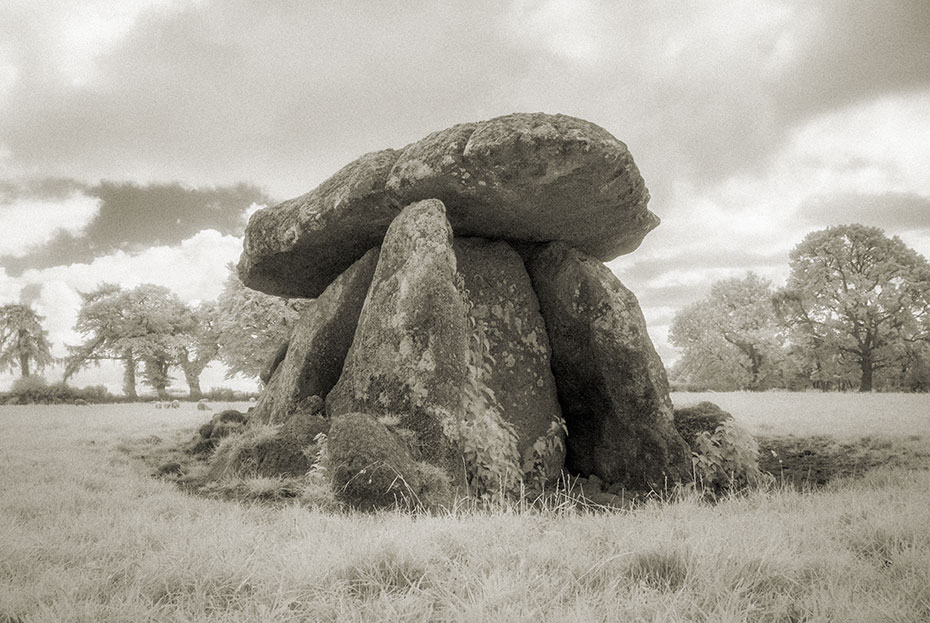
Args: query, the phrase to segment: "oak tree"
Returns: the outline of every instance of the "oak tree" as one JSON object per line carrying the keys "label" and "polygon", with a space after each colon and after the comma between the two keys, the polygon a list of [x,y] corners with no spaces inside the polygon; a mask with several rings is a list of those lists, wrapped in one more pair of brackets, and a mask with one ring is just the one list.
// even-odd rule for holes
{"label": "oak tree", "polygon": [[853,224],[832,227],[811,233],[790,253],[790,272],[787,284],[775,297],[776,307],[783,321],[792,331],[792,340],[811,353],[812,375],[823,374],[825,366],[832,366],[834,375],[855,370],[860,391],[867,392],[873,390],[876,372],[902,365],[919,344],[930,341],[930,263],[895,236],[890,238],[879,228]]}

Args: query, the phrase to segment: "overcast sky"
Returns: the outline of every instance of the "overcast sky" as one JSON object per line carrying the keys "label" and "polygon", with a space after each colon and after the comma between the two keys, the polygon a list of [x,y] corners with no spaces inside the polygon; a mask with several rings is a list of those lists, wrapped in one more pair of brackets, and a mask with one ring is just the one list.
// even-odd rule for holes
{"label": "overcast sky", "polygon": [[[81,291],[104,280],[130,287],[146,281],[171,287],[187,302],[215,298],[227,273],[224,265],[239,258],[243,226],[251,210],[302,194],[364,152],[403,145],[458,122],[481,120],[513,112],[563,113],[584,118],[607,129],[628,145],[652,193],[650,207],[663,221],[634,253],[609,264],[640,299],[657,349],[668,364],[677,356],[666,337],[675,310],[706,295],[713,281],[753,270],[781,286],[787,274],[787,254],[809,231],[853,221],[881,227],[930,257],[930,4],[929,0],[561,1],[502,0],[447,2],[232,0],[4,0],[0,5],[0,303],[28,301],[44,316],[58,355],[80,338],[71,332]],[[107,366],[80,374],[75,384],[105,383],[118,392],[119,371]],[[204,378],[204,388],[224,382],[215,368]]]}

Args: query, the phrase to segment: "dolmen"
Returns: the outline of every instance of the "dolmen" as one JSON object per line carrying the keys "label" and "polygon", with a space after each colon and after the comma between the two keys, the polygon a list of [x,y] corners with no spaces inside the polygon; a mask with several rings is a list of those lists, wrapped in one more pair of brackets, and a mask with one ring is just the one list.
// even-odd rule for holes
{"label": "dolmen", "polygon": [[326,423],[323,457],[337,496],[362,509],[413,503],[443,505],[461,495],[486,496],[550,486],[564,474],[596,479],[612,490],[662,490],[690,473],[690,448],[675,431],[665,369],[649,338],[638,300],[603,263],[635,249],[660,220],[647,207],[649,192],[625,144],[597,125],[565,115],[514,114],[481,122],[456,125],[403,148],[370,153],[349,164],[309,193],[255,213],[248,224],[237,272],[246,286],[275,296],[313,298],[266,369],[264,390],[249,421],[300,436],[302,422]]}

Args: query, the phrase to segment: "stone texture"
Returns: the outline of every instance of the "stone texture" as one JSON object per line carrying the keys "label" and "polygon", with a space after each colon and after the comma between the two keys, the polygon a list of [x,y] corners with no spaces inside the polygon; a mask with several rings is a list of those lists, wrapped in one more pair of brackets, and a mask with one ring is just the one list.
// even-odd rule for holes
{"label": "stone texture", "polygon": [[609,485],[620,483],[631,489],[663,489],[668,483],[687,478],[690,471],[689,449],[675,429],[665,370],[648,336],[644,318],[635,298],[603,264],[594,258],[560,243],[552,243],[527,254],[527,268],[533,282],[547,327],[552,349],[552,363],[563,413],[568,427],[568,448],[566,463],[567,470],[586,477],[594,474]]}
{"label": "stone texture", "polygon": [[414,432],[424,460],[452,472],[459,469],[453,446],[455,424],[463,413],[462,387],[465,376],[468,341],[463,301],[454,284],[456,261],[452,246],[452,231],[446,219],[443,204],[436,199],[408,205],[392,223],[385,237],[370,288],[359,318],[358,326],[339,381],[327,397],[326,406],[329,417],[358,412],[398,417],[401,426]]}
{"label": "stone texture", "polygon": [[248,288],[283,296],[316,297],[339,275],[371,248],[379,245],[390,223],[399,211],[399,207],[384,189],[388,174],[400,152],[384,150],[364,155],[343,168],[312,191],[271,208],[259,210],[251,217],[244,240],[244,249],[238,265],[239,277]]}
{"label": "stone texture", "polygon": [[436,198],[444,202],[455,234],[535,243],[561,239],[605,261],[636,249],[644,236],[660,222],[647,208],[649,194],[626,145],[598,126],[574,117],[538,113],[510,115],[479,123],[462,124],[433,134],[399,151],[387,150],[362,156],[306,195],[257,212],[248,225],[239,270],[241,280],[251,288],[278,295],[313,297],[368,249],[379,244],[398,209],[415,201]]}
{"label": "stone texture", "polygon": [[[502,417],[513,425],[517,435],[517,448],[524,460],[531,457],[533,444],[561,422],[561,413],[550,363],[551,353],[545,325],[539,310],[539,304],[521,258],[506,242],[476,238],[456,238],[453,244],[459,273],[462,277],[472,305],[470,314],[487,338],[489,355],[492,359],[492,372],[486,382],[502,407]],[[561,453],[547,465],[547,479],[557,478],[565,456]]]}
{"label": "stone texture", "polygon": [[378,260],[379,248],[373,248],[336,279],[320,296],[309,304],[295,324],[283,359],[272,375],[272,379],[253,411],[253,419],[268,423],[286,422],[289,415],[297,411],[300,404],[312,396],[325,397],[336,383],[341,373],[345,358],[354,337],[359,317]]}
{"label": "stone texture", "polygon": [[660,222],[646,207],[650,196],[626,145],[599,126],[572,116],[539,114],[511,114],[480,123],[459,125],[433,134],[403,150],[388,178],[387,188],[405,201],[435,197],[446,203],[448,217],[456,235],[531,242],[562,240],[605,261],[638,248],[643,237]]}

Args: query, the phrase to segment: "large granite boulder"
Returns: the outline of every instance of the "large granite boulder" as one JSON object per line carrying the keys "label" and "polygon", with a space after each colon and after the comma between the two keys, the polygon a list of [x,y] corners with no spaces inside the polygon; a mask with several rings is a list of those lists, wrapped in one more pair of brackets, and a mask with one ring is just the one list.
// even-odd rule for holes
{"label": "large granite boulder", "polygon": [[473,323],[485,336],[491,369],[489,374],[482,375],[482,384],[492,391],[501,410],[500,416],[513,427],[522,465],[533,462],[534,445],[545,443],[547,437],[555,436],[559,443],[553,456],[544,457],[544,480],[553,480],[559,476],[564,459],[564,435],[555,382],[550,365],[549,341],[537,298],[521,258],[507,243],[476,238],[456,238],[453,245],[457,261],[458,272],[462,277],[470,303],[468,312]]}
{"label": "large granite boulder", "polygon": [[466,373],[468,338],[463,300],[455,286],[456,259],[452,246],[452,231],[446,219],[443,204],[437,200],[427,200],[407,206],[392,223],[384,239],[379,259],[339,381],[326,398],[326,408],[330,417],[355,412],[393,416],[399,419],[400,426],[414,432],[424,459],[455,472],[458,462],[453,449],[456,426],[463,413],[462,386]]}
{"label": "large granite boulder", "polygon": [[527,267],[539,300],[552,348],[552,363],[563,413],[569,431],[566,467],[570,472],[583,476],[595,475],[608,484],[620,483],[631,489],[662,489],[668,484],[687,478],[690,470],[689,447],[675,430],[666,372],[648,336],[645,321],[635,296],[627,290],[606,266],[593,257],[562,243],[552,243],[529,253]]}
{"label": "large granite boulder", "polygon": [[272,372],[268,382],[268,391],[264,392],[253,412],[253,420],[266,423],[282,423],[312,396],[326,397],[341,375],[344,361],[355,335],[358,319],[379,257],[378,248],[370,250],[328,286],[324,292],[307,306],[294,326],[288,345],[278,366]]}
{"label": "large granite boulder", "polygon": [[238,274],[248,287],[276,295],[316,297],[328,284],[370,248],[379,245],[390,223],[402,207],[422,199],[437,198],[445,203],[450,222],[457,235],[530,242],[562,240],[605,261],[636,249],[644,236],[660,222],[647,208],[648,192],[626,145],[598,126],[570,116],[538,114],[512,114],[484,122],[459,125],[430,135],[400,151],[386,150],[362,156],[306,195],[254,213],[247,228]]}

